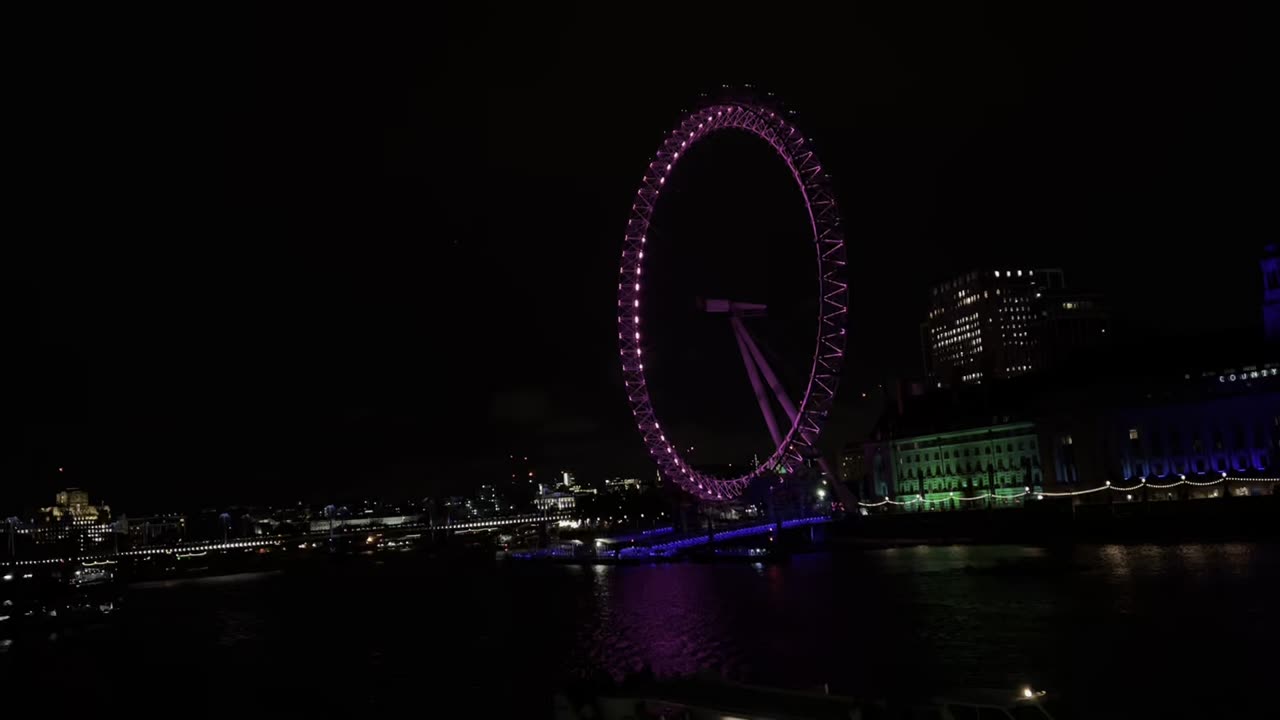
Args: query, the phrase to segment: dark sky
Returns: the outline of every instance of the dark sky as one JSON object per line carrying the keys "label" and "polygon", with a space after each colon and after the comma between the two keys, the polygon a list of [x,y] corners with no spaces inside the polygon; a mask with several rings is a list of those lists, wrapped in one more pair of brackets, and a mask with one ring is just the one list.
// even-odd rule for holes
{"label": "dark sky", "polygon": [[[1120,330],[1194,338],[1223,328],[1250,331],[1259,323],[1256,249],[1275,234],[1262,221],[1270,158],[1267,63],[1249,31],[1257,23],[1221,8],[1124,10],[1071,3],[941,4],[938,8],[860,2],[840,17],[821,4],[758,16],[733,3],[715,9],[531,5],[401,14],[363,9],[260,10],[242,15],[51,17],[31,21],[10,114],[19,116],[20,189],[9,198],[31,219],[15,229],[17,309],[5,344],[14,358],[0,510],[42,500],[64,479],[128,510],[181,503],[334,498],[364,491],[419,494],[499,476],[511,451],[588,476],[650,472],[621,391],[613,329],[615,277],[626,212],[649,155],[701,90],[749,82],[780,95],[815,142],[834,179],[847,226],[852,284],[851,363],[833,437],[857,434],[871,415],[856,395],[886,378],[919,371],[917,329],[929,284],[951,273],[992,266],[1063,266],[1071,284],[1107,292]],[[784,368],[795,359],[790,317],[804,317],[808,273],[797,199],[779,163],[753,143],[726,135],[697,149],[658,213],[665,235],[648,270],[664,274],[653,349],[669,360],[652,382],[683,442],[704,444],[710,462],[762,435],[727,332],[689,310],[697,294],[767,295],[776,313],[760,331]]]}

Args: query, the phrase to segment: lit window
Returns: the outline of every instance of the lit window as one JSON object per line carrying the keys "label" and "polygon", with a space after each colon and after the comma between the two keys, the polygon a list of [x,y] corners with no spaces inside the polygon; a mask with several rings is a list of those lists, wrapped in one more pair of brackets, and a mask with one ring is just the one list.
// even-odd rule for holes
{"label": "lit window", "polygon": [[1139,440],[1139,430],[1136,428],[1129,428],[1129,440]]}

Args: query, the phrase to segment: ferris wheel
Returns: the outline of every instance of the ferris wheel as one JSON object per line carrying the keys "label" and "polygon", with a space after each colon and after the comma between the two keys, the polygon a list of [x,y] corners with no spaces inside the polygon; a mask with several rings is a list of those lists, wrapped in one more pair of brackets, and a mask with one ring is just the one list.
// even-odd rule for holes
{"label": "ferris wheel", "polygon": [[[824,169],[807,139],[785,116],[784,112],[752,99],[708,103],[686,115],[667,136],[647,168],[628,217],[618,285],[618,341],[626,393],[642,438],[663,476],[699,498],[715,501],[736,498],[756,479],[766,475],[784,477],[810,460],[822,460],[816,444],[832,406],[846,347],[848,287],[845,277],[846,255],[839,212]],[[722,479],[692,467],[667,437],[650,397],[644,366],[644,341],[649,328],[642,328],[641,313],[646,281],[652,278],[644,273],[645,244],[655,206],[666,182],[692,145],[716,132],[741,130],[769,144],[788,168],[803,197],[815,255],[819,294],[812,358],[806,385],[798,403],[794,403],[763,356],[742,319],[766,311],[763,305],[729,300],[706,300],[704,310],[727,315],[774,447],[769,458],[744,475]],[[779,423],[770,407],[770,392],[787,417]]]}

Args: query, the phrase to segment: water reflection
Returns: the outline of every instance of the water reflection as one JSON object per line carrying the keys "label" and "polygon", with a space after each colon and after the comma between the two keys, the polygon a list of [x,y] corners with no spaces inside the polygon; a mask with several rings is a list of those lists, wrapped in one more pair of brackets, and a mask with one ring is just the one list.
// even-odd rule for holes
{"label": "water reflection", "polygon": [[1129,559],[1130,547],[1122,545],[1108,545],[1101,548],[1098,553],[1099,556],[1114,577],[1127,579],[1131,573]]}
{"label": "water reflection", "polygon": [[[350,706],[364,708],[375,699],[420,697],[424,682],[472,697],[545,693],[568,676],[600,670],[619,676],[647,666],[660,676],[709,672],[744,681],[801,689],[829,683],[834,692],[877,693],[951,687],[1015,687],[1027,683],[1113,710],[1111,717],[1181,716],[1241,695],[1230,688],[1270,688],[1273,671],[1264,658],[1280,641],[1280,545],[1238,543],[1155,546],[1104,545],[1052,548],[957,546],[801,555],[779,564],[733,564],[434,566],[424,561],[376,568],[353,563],[248,580],[146,587],[132,592],[125,621],[63,639],[46,656],[0,651],[0,678],[76,676],[88,692],[134,699],[158,687],[183,688],[185,667],[204,667],[212,686],[290,698],[279,714],[291,717],[295,699],[313,697],[318,676],[347,689]],[[103,663],[101,647],[164,648],[163,653],[136,653],[129,663]],[[308,668],[296,681],[279,676],[278,668]]]}
{"label": "water reflection", "polygon": [[725,625],[725,609],[728,599],[720,596],[725,587],[706,566],[674,564],[638,567],[597,566],[595,576],[596,615],[592,618],[588,664],[619,676],[646,668],[659,675],[680,675],[698,672],[712,665],[730,664],[735,652],[731,631]]}
{"label": "water reflection", "polygon": [[1109,545],[1081,548],[1080,553],[1085,562],[1096,557],[1113,577],[1129,580],[1135,572],[1149,578],[1178,573],[1187,573],[1196,578],[1225,574],[1240,577],[1248,576],[1256,571],[1258,545],[1250,543],[1189,543],[1176,545]]}

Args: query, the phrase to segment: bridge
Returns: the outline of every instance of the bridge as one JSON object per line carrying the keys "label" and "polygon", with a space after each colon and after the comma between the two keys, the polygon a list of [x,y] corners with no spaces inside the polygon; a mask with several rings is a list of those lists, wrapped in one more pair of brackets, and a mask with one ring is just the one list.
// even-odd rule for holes
{"label": "bridge", "polygon": [[514,557],[525,559],[551,558],[560,559],[640,560],[674,558],[693,548],[720,544],[746,537],[769,535],[790,529],[820,525],[832,522],[830,515],[816,515],[791,519],[767,522],[753,521],[727,528],[696,532],[677,533],[674,527],[664,527],[630,534],[597,539],[589,552],[570,547],[561,546],[513,553]]}
{"label": "bridge", "polygon": [[91,553],[69,557],[59,557],[19,560],[0,563],[0,567],[34,566],[78,562],[90,564],[123,558],[142,557],[170,554],[181,557],[217,552],[287,546],[297,543],[302,547],[331,538],[375,534],[400,534],[418,532],[454,532],[476,530],[493,530],[511,526],[542,524],[572,519],[571,513],[552,513],[503,517],[444,523],[421,522],[386,525],[335,526],[332,530],[285,536],[260,536],[247,539],[218,541],[214,540],[196,541],[129,549],[116,552]]}

